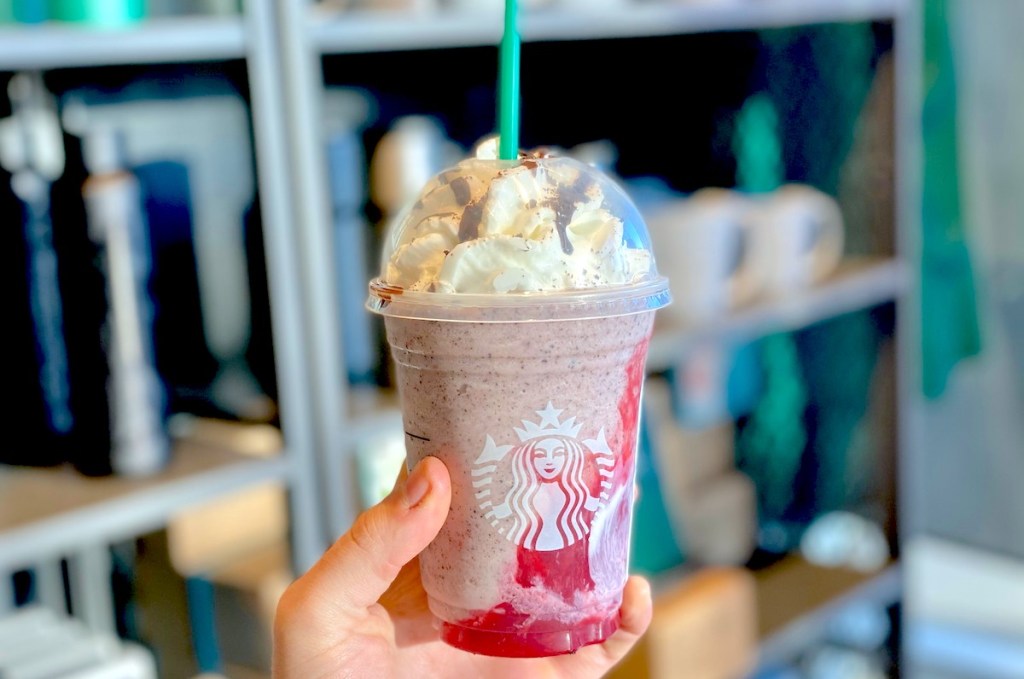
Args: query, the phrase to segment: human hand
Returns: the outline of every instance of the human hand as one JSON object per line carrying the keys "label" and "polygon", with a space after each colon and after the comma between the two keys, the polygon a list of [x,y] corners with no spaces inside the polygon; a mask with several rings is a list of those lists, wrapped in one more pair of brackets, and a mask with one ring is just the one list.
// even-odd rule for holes
{"label": "human hand", "polygon": [[279,603],[274,625],[274,676],[278,679],[360,678],[387,679],[407,677],[471,679],[477,677],[526,679],[599,677],[625,656],[646,629],[652,616],[650,587],[642,578],[632,576],[625,587],[619,630],[603,643],[585,647],[574,654],[542,659],[493,658],[466,653],[442,643],[434,626],[420,578],[418,554],[435,538],[447,515],[451,499],[451,483],[446,467],[438,459],[429,457],[420,462],[408,477],[400,477],[393,492],[381,503],[359,516],[350,531],[340,538],[310,571],[290,585]]}

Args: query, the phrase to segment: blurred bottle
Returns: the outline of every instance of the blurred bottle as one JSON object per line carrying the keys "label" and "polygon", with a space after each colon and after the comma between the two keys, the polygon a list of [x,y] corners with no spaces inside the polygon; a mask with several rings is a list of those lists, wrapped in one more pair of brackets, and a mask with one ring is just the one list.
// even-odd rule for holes
{"label": "blurred bottle", "polygon": [[[100,335],[105,310],[102,278],[96,266],[96,253],[86,234],[81,188],[85,175],[75,139],[61,133],[54,102],[38,76],[16,75],[9,87],[14,116],[0,125],[0,163],[13,174],[13,187],[21,200],[24,229],[21,289],[28,309],[27,337],[14,332],[14,339],[33,347],[23,355],[37,386],[12,384],[17,393],[12,445],[5,448],[4,460],[27,464],[51,464],[70,460],[82,471],[95,474],[109,472],[109,430],[105,387],[106,362]],[[15,317],[20,302],[14,299]]]}
{"label": "blurred bottle", "polygon": [[[53,241],[53,226],[50,216],[50,183],[42,176],[29,168],[18,172],[12,179],[12,187],[24,206],[23,221],[27,251],[30,306],[35,333],[39,368],[38,376],[42,391],[47,428],[60,439],[70,436],[74,422],[70,399],[70,381],[67,348],[64,333],[63,312],[57,266],[57,256]],[[59,448],[42,452],[39,461],[44,464],[61,461]]]}
{"label": "blurred bottle", "polygon": [[203,325],[196,259],[193,243],[193,223],[189,168],[183,163],[172,159],[131,164],[131,172],[139,180],[144,198],[144,218],[148,228],[152,260],[151,289],[154,305],[154,350],[158,371],[167,386],[171,409],[189,411],[205,397],[205,390],[217,373],[217,362],[208,349],[202,330]]}
{"label": "blurred bottle", "polygon": [[363,214],[367,195],[365,167],[366,161],[361,132],[368,121],[370,107],[366,95],[348,89],[328,92],[325,110],[325,124],[334,231],[333,235],[336,285],[341,317],[342,343],[349,384],[371,384],[375,382],[380,357],[375,321],[364,308],[371,255],[372,228]]}
{"label": "blurred bottle", "polygon": [[[20,227],[2,229],[3,270],[5,275],[3,317],[8,330],[6,343],[12,357],[6,389],[14,396],[11,433],[13,440],[0,451],[0,462],[47,466],[65,461],[73,423],[71,411],[67,353],[52,224],[49,211],[49,172],[41,174],[30,148],[26,122],[22,114],[0,122],[0,212],[5,222]],[[64,161],[57,153],[51,172],[57,172]]]}
{"label": "blurred bottle", "polygon": [[111,466],[116,473],[133,476],[153,474],[164,466],[169,452],[169,441],[164,422],[166,402],[164,387],[156,370],[152,345],[153,315],[149,287],[151,271],[151,258],[146,225],[142,213],[142,197],[138,178],[125,170],[117,135],[113,129],[96,127],[85,137],[86,165],[91,175],[82,188],[86,204],[90,234],[104,249],[110,314],[108,318],[110,379],[108,390],[111,407],[111,427],[112,435]]}

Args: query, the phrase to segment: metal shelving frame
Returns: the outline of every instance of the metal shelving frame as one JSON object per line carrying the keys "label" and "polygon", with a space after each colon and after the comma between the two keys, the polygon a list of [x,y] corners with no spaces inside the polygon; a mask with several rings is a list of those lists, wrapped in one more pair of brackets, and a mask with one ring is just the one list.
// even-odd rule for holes
{"label": "metal shelving frame", "polygon": [[181,17],[153,19],[133,26],[115,29],[99,29],[66,24],[14,25],[0,25],[0,71],[39,70],[113,65],[208,61],[245,58],[249,47],[249,37],[242,17]]}
{"label": "metal shelving frame", "polygon": [[[583,12],[579,9],[543,8],[523,14],[520,24],[523,41],[560,41],[663,36],[728,31],[753,30],[823,23],[870,21],[892,21],[901,11],[907,0],[767,0],[758,2],[660,3],[638,3],[606,8],[598,7]],[[332,54],[497,45],[502,29],[500,12],[444,11],[418,16],[413,20],[386,12],[357,12],[341,13],[319,10],[312,13],[308,20],[312,41],[323,54]]]}

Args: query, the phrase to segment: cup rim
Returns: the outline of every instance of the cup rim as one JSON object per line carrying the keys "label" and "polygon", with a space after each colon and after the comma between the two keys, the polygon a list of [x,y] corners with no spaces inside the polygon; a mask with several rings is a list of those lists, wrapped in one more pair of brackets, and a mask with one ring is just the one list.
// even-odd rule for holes
{"label": "cup rim", "polygon": [[453,322],[533,322],[590,319],[634,314],[657,310],[670,304],[672,300],[667,277],[657,276],[635,283],[573,290],[525,292],[501,294],[443,293],[407,290],[387,283],[377,276],[370,283],[366,308],[372,312],[388,317]]}

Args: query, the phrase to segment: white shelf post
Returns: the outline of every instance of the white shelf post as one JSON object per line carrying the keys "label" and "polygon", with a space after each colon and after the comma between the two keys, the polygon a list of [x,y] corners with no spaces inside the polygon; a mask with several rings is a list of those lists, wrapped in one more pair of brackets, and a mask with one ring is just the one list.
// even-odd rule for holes
{"label": "white shelf post", "polygon": [[33,567],[35,594],[36,602],[51,610],[60,613],[66,613],[67,609],[65,597],[65,589],[60,558],[52,558],[40,562]]}
{"label": "white shelf post", "polygon": [[331,218],[321,110],[323,83],[319,51],[308,33],[307,21],[310,4],[304,0],[280,0],[276,4],[284,72],[289,75],[283,81],[292,165],[292,194],[294,198],[294,232],[298,237],[305,301],[307,353],[315,368],[311,377],[314,396],[314,418],[324,505],[330,537],[335,539],[352,524],[355,508],[352,463],[344,425],[347,419],[346,387],[338,308],[335,292]]}
{"label": "white shelf post", "polygon": [[6,572],[0,569],[0,618],[13,610],[15,606],[15,589],[12,574]]}
{"label": "white shelf post", "polygon": [[116,634],[116,622],[114,608],[114,595],[111,581],[112,571],[112,562],[107,545],[100,544],[83,548],[68,559],[69,581],[69,592],[74,616],[83,622],[94,632]]}
{"label": "white shelf post", "polygon": [[292,517],[293,562],[299,574],[307,570],[324,552],[326,532],[323,528],[317,476],[315,413],[310,380],[320,367],[306,361],[306,345],[304,341],[303,294],[295,234],[295,210],[289,197],[290,171],[283,99],[287,98],[283,74],[275,56],[278,52],[273,0],[245,0],[249,45],[248,64],[254,126],[261,206],[264,226],[280,411],[286,449],[291,463],[290,501]]}

